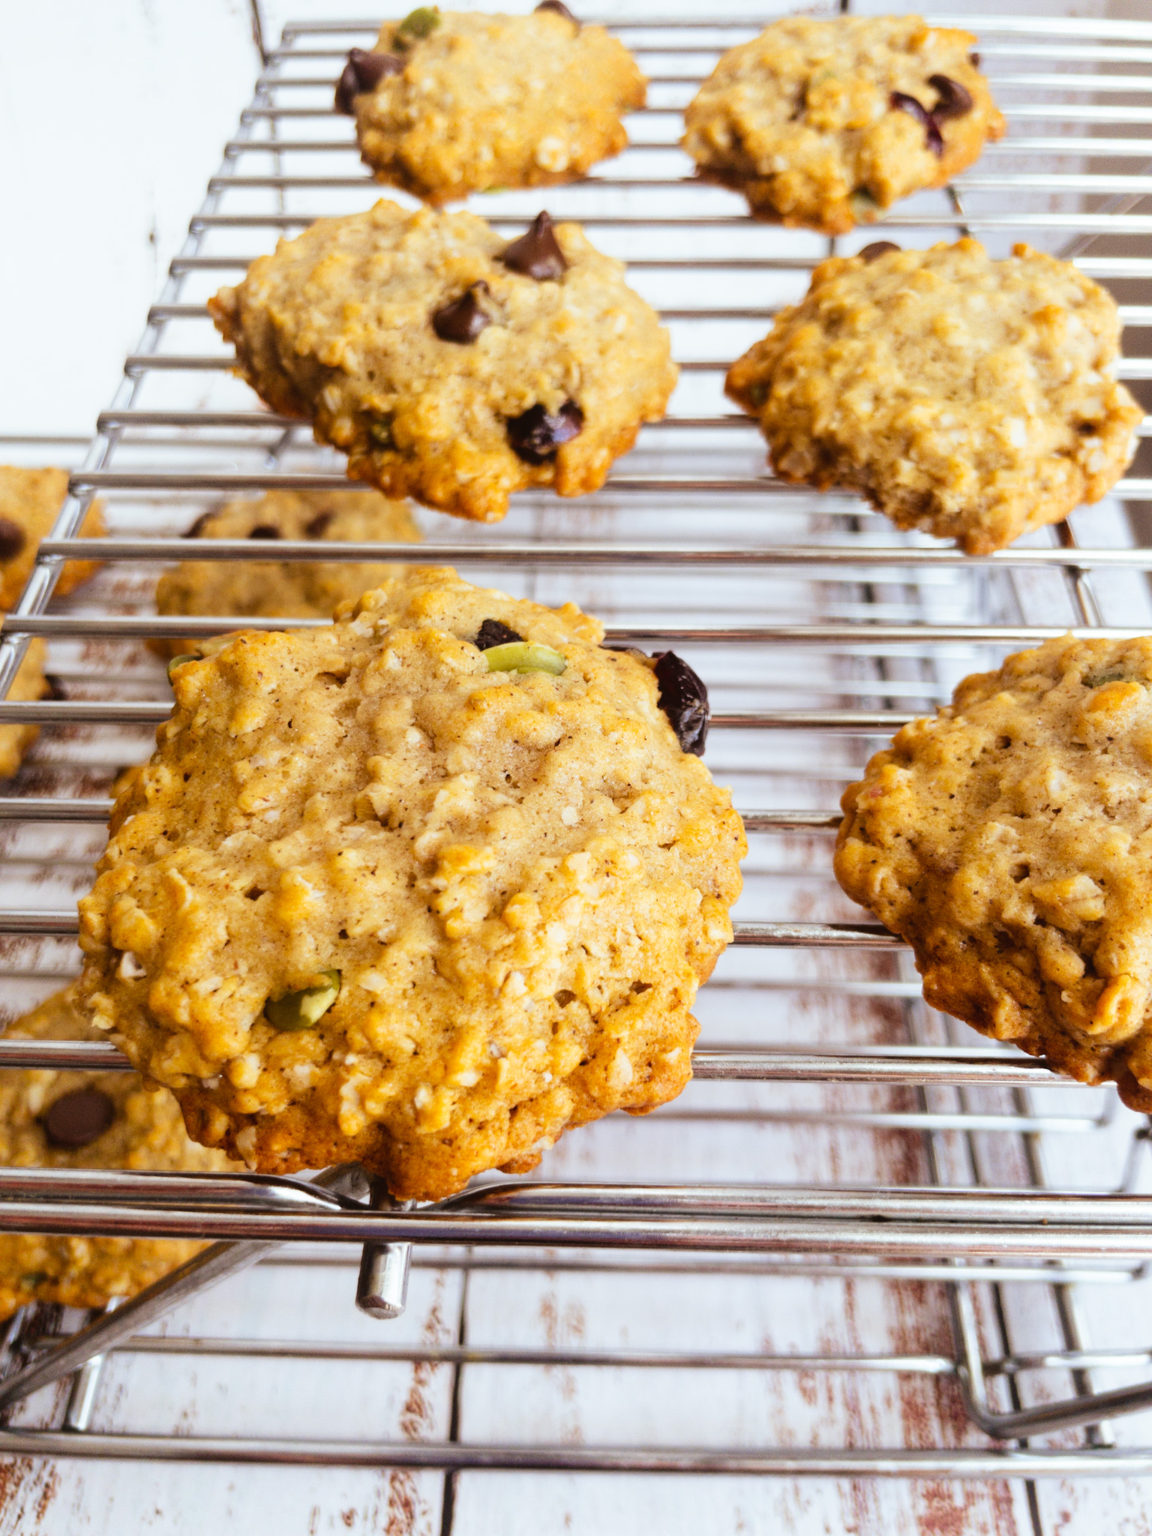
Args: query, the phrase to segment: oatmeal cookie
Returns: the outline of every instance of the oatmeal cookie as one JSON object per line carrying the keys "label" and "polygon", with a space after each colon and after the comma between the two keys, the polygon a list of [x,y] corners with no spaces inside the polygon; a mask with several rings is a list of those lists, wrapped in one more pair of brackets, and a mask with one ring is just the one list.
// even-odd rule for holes
{"label": "oatmeal cookie", "polygon": [[893,202],[919,190],[940,187],[978,158],[986,141],[1001,138],[1005,126],[972,52],[977,39],[967,32],[929,27],[917,16],[840,17],[824,20],[792,16],[771,25],[758,37],[727,52],[686,111],[683,144],[703,177],[744,191],[754,215],[839,235],[878,218]]}
{"label": "oatmeal cookie", "polygon": [[[186,561],[160,576],[155,600],[160,615],[330,618],[338,603],[379,585],[399,573],[397,565],[385,563],[313,562]],[[246,539],[262,542],[280,539],[404,543],[418,542],[420,535],[405,504],[388,501],[373,491],[304,492],[276,489],[259,498],[232,501],[196,520],[188,537]],[[162,656],[204,651],[205,637],[153,639],[148,644]]]}
{"label": "oatmeal cookie", "polygon": [[919,719],[904,727],[845,793],[835,867],[842,888],[913,946],[927,1001],[1000,1040],[1009,1040],[1081,1082],[1115,1081],[1131,1107],[1152,1112],[1152,638],[1080,641],[1069,636],[1010,657],[999,671],[968,677],[934,719]]}
{"label": "oatmeal cookie", "polygon": [[[65,500],[69,477],[65,470],[54,468],[25,468],[0,465],[0,611],[8,611],[19,597],[28,579],[40,541],[48,534]],[[93,575],[98,565],[90,561],[71,561],[64,565],[54,591],[56,596],[62,596],[73,590]],[[86,538],[100,537],[106,531],[100,502],[93,502],[85,516],[80,532]]]}
{"label": "oatmeal cookie", "polygon": [[643,1113],[677,1095],[690,1078],[694,995],[729,940],[745,835],[728,793],[715,786],[699,757],[688,668],[601,647],[602,626],[570,605],[556,611],[464,583],[448,569],[420,568],[345,606],[334,625],[289,633],[243,633],[212,657],[174,670],[175,713],[158,731],[158,750],[116,809],[94,891],[80,903],[85,993],[97,1025],[111,1031],[140,1070],[174,1089],[193,1135],[269,1173],[360,1160],[402,1198],[440,1199],[484,1169],[528,1170],[562,1132],[618,1109]]}
{"label": "oatmeal cookie", "polygon": [[[43,640],[37,637],[30,641],[11,686],[5,697],[6,702],[29,702],[52,696],[53,686],[44,674],[45,645]],[[17,773],[25,753],[39,735],[39,727],[33,724],[21,723],[0,723],[0,779]]]}
{"label": "oatmeal cookie", "polygon": [[582,26],[559,5],[548,4],[527,15],[489,15],[420,8],[400,22],[386,22],[372,51],[352,49],[337,90],[336,109],[353,114],[363,159],[381,180],[437,205],[490,188],[517,188],[571,181],[628,144],[621,115],[645,105],[646,83],[628,49],[600,26]]}
{"label": "oatmeal cookie", "polygon": [[725,385],[731,398],[759,420],[776,474],[784,480],[857,491],[902,528],[919,528],[957,541],[968,554],[988,554],[1041,525],[1060,521],[1081,502],[1099,500],[1122,474],[1132,456],[1141,409],[1111,374],[1119,353],[1120,319],[1112,296],[1071,265],[1018,244],[1009,260],[993,261],[976,241],[966,239],[920,251],[885,250],[822,262],[802,303],[780,311],[772,331],[732,366]]}
{"label": "oatmeal cookie", "polygon": [[510,243],[473,214],[407,210],[382,201],[365,214],[320,221],[253,264],[240,286],[221,290],[208,304],[220,330],[236,346],[238,370],[274,410],[312,419],[316,437],[349,454],[348,474],[396,497],[407,496],[463,517],[490,522],[505,516],[511,492],[545,484],[567,497],[595,490],[604,482],[612,461],[632,445],[642,422],[660,419],[677,378],[668,334],[650,307],[625,284],[622,264],[597,252],[574,223],[554,227],[543,213],[524,235]]}
{"label": "oatmeal cookie", "polygon": [[[5,1069],[0,1072],[0,1166],[26,1168],[124,1169],[136,1171],[226,1171],[233,1166],[223,1155],[189,1141],[176,1100],[165,1090],[147,1091],[137,1073]],[[0,1318],[33,1300],[87,1308],[132,1295],[196,1254],[205,1244],[186,1240],[0,1234]],[[103,1038],[77,1010],[73,987],[58,992],[6,1030],[4,1036],[43,1040],[87,1040]]]}

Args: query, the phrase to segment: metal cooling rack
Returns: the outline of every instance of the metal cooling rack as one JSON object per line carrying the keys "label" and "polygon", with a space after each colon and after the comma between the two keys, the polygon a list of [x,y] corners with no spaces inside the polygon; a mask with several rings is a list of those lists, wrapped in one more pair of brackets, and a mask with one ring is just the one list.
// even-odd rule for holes
{"label": "metal cooling rack", "polygon": [[[991,557],[974,559],[896,530],[848,496],[801,493],[770,479],[756,429],[722,402],[722,371],[804,287],[826,241],[749,221],[734,194],[692,182],[677,143],[680,111],[721,50],[755,32],[743,22],[650,20],[617,25],[653,83],[626,154],[580,185],[473,200],[498,227],[516,228],[545,201],[556,218],[579,218],[667,317],[684,374],[667,421],[648,429],[599,494],[570,503],[525,493],[500,527],[479,529],[426,513],[423,546],[277,544],[277,557],[443,562],[541,601],[575,600],[605,617],[615,638],[675,645],[708,677],[717,712],[708,763],[734,790],[752,839],[735,944],[702,994],[694,1083],[679,1102],[641,1125],[610,1119],[561,1143],[534,1180],[491,1179],[435,1209],[382,1209],[355,1169],[297,1180],[0,1171],[0,1230],[205,1235],[217,1246],[141,1298],[95,1320],[30,1311],[8,1328],[0,1454],[388,1467],[437,1501],[446,1531],[478,1472],[609,1471],[1013,1479],[1152,1473],[1152,1350],[1132,1341],[1152,1258],[1146,1124],[1104,1091],[1075,1087],[924,1007],[904,948],[845,904],[830,877],[837,794],[900,721],[936,706],[964,674],[1066,628],[1119,636],[1152,628],[1140,530],[1152,487],[1138,465],[1107,501]],[[47,636],[63,700],[0,704],[0,721],[39,722],[42,738],[1,804],[4,1002],[14,1016],[76,970],[74,897],[86,888],[116,768],[142,758],[169,705],[162,671],[139,637],[217,631],[245,619],[161,620],[150,609],[157,564],[186,553],[177,536],[221,494],[345,485],[340,462],[232,379],[203,302],[282,233],[392,193],[372,187],[329,100],[344,52],[376,28],[351,22],[289,25],[267,64],[145,330],[0,643],[0,693],[33,635]],[[993,17],[980,21],[982,55],[1011,129],[954,188],[903,202],[882,231],[914,245],[972,230],[999,255],[1019,238],[1066,256],[1117,291],[1127,327],[1124,379],[1151,380],[1152,23]],[[174,1374],[191,1358],[199,1375],[242,1369],[247,1392],[287,1360],[307,1376],[306,1405],[269,1438],[257,1418],[173,1408]],[[416,1385],[384,1403],[379,1437],[346,1432],[325,1385],[343,1368]],[[0,1066],[123,1064],[111,1047],[0,1042]],[[351,1307],[358,1247],[364,1246],[360,1301],[377,1288],[392,1311],[411,1261],[408,1314],[371,1324]],[[64,601],[52,595],[63,559],[83,554],[105,562],[96,581]],[[111,536],[96,543],[74,535],[93,495],[104,497]],[[197,541],[196,559],[250,558],[246,541]],[[869,1414],[899,1402],[895,1434],[869,1439]],[[40,463],[60,445],[9,441],[8,456]],[[261,1327],[268,1286],[295,1298]],[[612,1404],[621,1393],[644,1410],[622,1423]],[[1034,1488],[1028,1518],[1045,1528]]]}

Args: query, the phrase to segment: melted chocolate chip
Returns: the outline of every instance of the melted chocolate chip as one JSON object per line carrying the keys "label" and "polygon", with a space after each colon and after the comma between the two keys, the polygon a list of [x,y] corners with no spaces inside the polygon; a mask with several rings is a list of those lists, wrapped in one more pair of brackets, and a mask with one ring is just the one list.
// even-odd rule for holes
{"label": "melted chocolate chip", "polygon": [[584,424],[583,413],[574,401],[565,401],[556,414],[549,414],[542,404],[535,405],[518,417],[507,419],[507,431],[510,445],[518,457],[530,464],[542,464],[551,459],[560,446],[578,436]]}
{"label": "melted chocolate chip", "polygon": [[932,110],[931,116],[937,123],[950,118],[961,117],[969,113],[973,107],[972,97],[964,86],[942,74],[935,74],[929,77],[929,84],[937,91],[939,98]]}
{"label": "melted chocolate chip", "polygon": [[432,325],[436,335],[444,341],[462,345],[472,343],[492,321],[480,304],[479,295],[490,292],[487,283],[480,281],[470,286],[463,294],[434,312],[432,318]]}
{"label": "melted chocolate chip", "polygon": [[347,115],[354,115],[354,99],[356,95],[373,90],[383,78],[401,73],[404,68],[404,61],[396,55],[353,48],[350,52],[336,88],[335,99],[335,111]]}
{"label": "melted chocolate chip", "polygon": [[266,540],[273,539],[278,539],[282,537],[281,531],[273,524],[262,523],[254,526],[246,536],[250,539]]}
{"label": "melted chocolate chip", "polygon": [[336,516],[334,510],[325,510],[315,515],[305,526],[304,532],[307,538],[318,538],[322,537]]}
{"label": "melted chocolate chip", "polygon": [[890,241],[877,241],[866,246],[857,253],[866,263],[870,263],[886,253],[901,250],[896,243]]}
{"label": "melted chocolate chip", "polygon": [[672,651],[655,654],[655,674],[658,685],[658,702],[669,721],[684,752],[699,756],[703,755],[710,715],[710,710],[706,686],[696,672]]}
{"label": "melted chocolate chip", "polygon": [[503,644],[523,642],[524,637],[497,619],[484,619],[474,643],[480,651],[484,651]]}
{"label": "melted chocolate chip", "polygon": [[567,269],[568,264],[554,234],[551,218],[546,211],[541,211],[526,233],[508,246],[498,259],[509,269],[539,281],[559,279]]}
{"label": "melted chocolate chip", "polygon": [[545,11],[550,11],[562,16],[580,26],[581,24],[564,3],[560,0],[542,0],[535,8],[536,12]]}
{"label": "melted chocolate chip", "polygon": [[44,674],[44,684],[41,694],[41,699],[59,701],[66,700],[68,696],[60,678],[53,674]]}
{"label": "melted chocolate chip", "polygon": [[107,1130],[115,1116],[115,1105],[108,1095],[97,1089],[89,1087],[75,1090],[63,1095],[50,1106],[41,1118],[44,1131],[49,1143],[58,1148],[73,1150],[88,1146]]}
{"label": "melted chocolate chip", "polygon": [[22,551],[26,544],[27,538],[25,531],[16,523],[8,518],[0,517],[0,561],[7,561],[13,559]]}
{"label": "melted chocolate chip", "polygon": [[970,64],[975,68],[979,69],[981,65],[981,55],[977,52],[971,52],[968,57]]}
{"label": "melted chocolate chip", "polygon": [[933,116],[914,96],[901,92],[892,92],[890,98],[890,107],[894,110],[905,111],[924,126],[927,147],[938,157],[943,153],[944,143],[937,123]]}

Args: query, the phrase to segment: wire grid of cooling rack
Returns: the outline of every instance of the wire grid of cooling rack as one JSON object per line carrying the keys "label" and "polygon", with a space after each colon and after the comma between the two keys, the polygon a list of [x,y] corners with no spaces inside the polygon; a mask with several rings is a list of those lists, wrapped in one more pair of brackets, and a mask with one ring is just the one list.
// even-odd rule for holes
{"label": "wire grid of cooling rack", "polygon": [[[0,1229],[205,1234],[226,1243],[208,1263],[247,1275],[204,1295],[195,1272],[160,1289],[154,1312],[182,1296],[186,1307],[157,1325],[147,1303],[95,1323],[22,1388],[46,1381],[115,1341],[117,1355],[87,1360],[62,1394],[19,1395],[0,1453],[405,1468],[437,1493],[446,1530],[468,1469],[766,1473],[988,1478],[1152,1472],[1146,1405],[1152,1350],[1131,1341],[1152,1248],[1144,1124],[1103,1091],[1073,1087],[924,1008],[906,954],[840,898],[829,875],[838,792],[899,721],[937,705],[961,676],[1069,625],[1106,634],[1148,630],[1147,550],[1131,534],[1152,494],[1137,465],[1108,501],[986,560],[901,535],[850,497],[796,492],[766,475],[759,435],[721,399],[723,369],[805,285],[826,241],[750,222],[734,194],[690,182],[676,142],[681,109],[720,51],[753,33],[745,23],[617,23],[653,84],[625,155],[580,185],[473,200],[498,227],[516,229],[545,202],[555,218],[579,218],[666,316],[684,375],[666,422],[648,429],[599,494],[570,503],[526,493],[497,529],[423,515],[424,547],[278,545],[279,557],[435,560],[541,601],[575,600],[604,616],[616,638],[675,646],[708,678],[717,713],[707,761],[734,788],[752,838],[735,944],[702,994],[695,1083],[678,1103],[645,1123],[606,1121],[560,1145],[533,1181],[492,1180],[435,1210],[374,1211],[351,1176],[333,1194],[286,1182],[3,1173]],[[198,628],[150,611],[156,564],[182,553],[172,540],[222,494],[344,485],[340,462],[230,378],[203,301],[283,232],[367,205],[375,193],[329,100],[345,49],[375,32],[354,22],[290,26],[269,61],[109,411],[0,645],[0,686],[6,687],[30,636],[46,635],[64,699],[0,706],[0,720],[36,720],[46,729],[1,809],[5,1004],[15,1014],[76,969],[74,904],[100,846],[112,773],[146,754],[152,726],[168,712],[163,673],[139,637]],[[1125,379],[1152,379],[1141,285],[1152,276],[1152,24],[984,18],[980,50],[1011,129],[953,189],[902,203],[882,232],[913,245],[971,230],[1000,255],[1021,238],[1068,257],[1118,291],[1126,325]],[[408,1318],[370,1325],[352,1309],[355,1247],[368,1239],[415,1244]],[[251,1413],[191,1408],[171,1424],[172,1372],[191,1359],[197,1372],[242,1370]],[[104,496],[111,533],[96,582],[64,601],[52,597],[62,559],[92,549],[73,535],[93,494]],[[309,1366],[307,1406],[261,1433],[256,1380],[286,1362]],[[381,1436],[343,1433],[329,1383],[340,1368],[381,1395]],[[16,1398],[15,1375],[60,1319],[34,1311],[9,1328],[6,1397]],[[63,1050],[0,1042],[0,1067],[63,1060]],[[267,1289],[294,1292],[271,1337],[259,1322]],[[196,558],[244,558],[250,545],[197,542]],[[67,1059],[107,1064],[108,1050],[93,1045]]]}

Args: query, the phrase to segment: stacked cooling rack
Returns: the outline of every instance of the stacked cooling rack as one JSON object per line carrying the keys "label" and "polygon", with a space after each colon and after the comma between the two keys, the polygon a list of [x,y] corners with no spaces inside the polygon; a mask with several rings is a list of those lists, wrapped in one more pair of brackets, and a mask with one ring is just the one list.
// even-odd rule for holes
{"label": "stacked cooling rack", "polygon": [[[380,1530],[488,1531],[512,1499],[593,1517],[727,1531],[749,1501],[796,1531],[848,1528],[846,1509],[925,1530],[943,1479],[969,1479],[964,1531],[1062,1530],[1058,1478],[1152,1474],[1152,1341],[1144,1337],[1152,1215],[1145,1123],[1106,1091],[1073,1086],[924,1007],[904,948],[846,904],[830,876],[839,792],[901,721],[942,703],[958,679],[1050,634],[1149,632],[1152,482],[1137,464],[1108,500],[991,558],[972,558],[894,528],[850,497],[793,490],[770,478],[757,430],[722,400],[723,370],[800,293],[829,244],[814,234],[752,223],[736,195],[692,182],[677,143],[683,107],[720,52],[757,30],[741,22],[615,23],[653,84],[626,154],[577,186],[474,198],[473,207],[510,232],[540,209],[582,222],[668,322],[683,375],[667,421],[648,429],[599,494],[568,503],[529,492],[500,526],[479,528],[422,512],[423,546],[278,544],[277,557],[452,563],[467,577],[551,604],[571,599],[605,619],[613,639],[677,649],[708,679],[716,716],[706,760],[743,812],[752,843],[734,945],[701,995],[694,1083],[679,1102],[645,1121],[608,1120],[559,1144],[532,1180],[489,1179],[439,1208],[379,1209],[355,1169],[304,1181],[3,1171],[0,1230],[205,1235],[218,1245],[144,1299],[95,1320],[28,1311],[8,1328],[0,1455],[309,1466],[380,1482]],[[171,697],[145,636],[233,628],[231,617],[160,620],[151,608],[155,578],[195,516],[226,494],[343,485],[342,463],[232,378],[204,300],[274,242],[323,215],[364,209],[377,194],[330,99],[345,51],[374,37],[370,22],[291,24],[269,59],[120,386],[72,480],[72,495],[0,640],[0,696],[32,635],[44,635],[65,698],[0,705],[0,721],[37,721],[42,738],[0,805],[3,1007],[14,1017],[77,970],[75,905],[101,847],[112,776],[144,756]],[[884,221],[883,237],[917,246],[971,231],[999,256],[1020,239],[1070,259],[1116,292],[1126,324],[1124,379],[1152,380],[1152,21],[982,19],[980,53],[1010,130],[953,189],[912,199]],[[112,1048],[0,1042],[0,1067],[110,1063]],[[405,1315],[384,1323],[356,1311],[356,1266],[367,1243],[360,1291],[410,1284]],[[83,554],[105,562],[94,583],[63,601],[52,596],[62,560]],[[104,499],[111,537],[87,542],[74,533],[92,497]],[[197,559],[250,558],[248,542],[200,541]],[[7,442],[6,457],[45,462],[44,444]],[[611,1480],[618,1471],[718,1476]],[[849,252],[877,236],[871,228],[838,243]]]}

